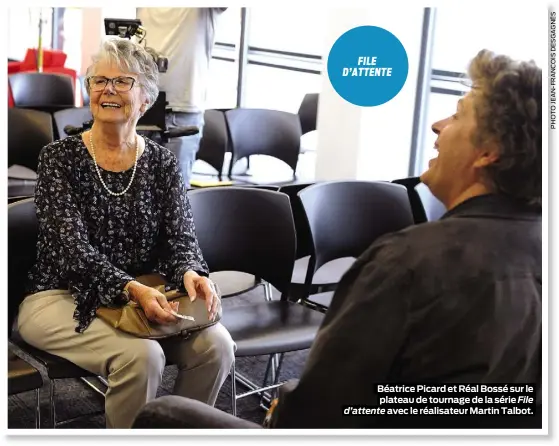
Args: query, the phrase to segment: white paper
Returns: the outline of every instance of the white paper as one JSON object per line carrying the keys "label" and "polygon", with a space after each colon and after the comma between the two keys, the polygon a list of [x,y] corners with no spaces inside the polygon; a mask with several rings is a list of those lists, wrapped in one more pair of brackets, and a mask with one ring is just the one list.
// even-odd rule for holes
{"label": "white paper", "polygon": [[178,313],[173,310],[172,310],[168,312],[170,312],[170,313],[176,317],[186,320],[188,320],[195,321],[195,320],[192,316],[184,315]]}

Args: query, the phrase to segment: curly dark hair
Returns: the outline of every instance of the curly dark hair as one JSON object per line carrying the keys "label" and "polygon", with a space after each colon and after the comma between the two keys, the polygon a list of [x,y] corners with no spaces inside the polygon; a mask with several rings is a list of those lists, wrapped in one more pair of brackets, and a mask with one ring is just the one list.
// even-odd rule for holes
{"label": "curly dark hair", "polygon": [[516,61],[506,56],[496,54],[487,50],[481,50],[469,65],[468,73],[476,99],[474,100],[477,125],[477,131],[474,137],[474,145],[479,146],[488,142],[495,142],[499,152],[499,159],[485,169],[485,177],[495,191],[512,197],[529,205],[541,208],[542,196],[542,71],[533,61],[525,62]]}

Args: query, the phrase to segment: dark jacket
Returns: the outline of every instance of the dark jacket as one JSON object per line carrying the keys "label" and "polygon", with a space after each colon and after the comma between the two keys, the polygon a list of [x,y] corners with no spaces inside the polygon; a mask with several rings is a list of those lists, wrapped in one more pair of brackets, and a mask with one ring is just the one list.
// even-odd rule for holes
{"label": "dark jacket", "polygon": [[[532,210],[501,196],[487,195],[469,199],[445,214],[440,221],[419,225],[381,238],[360,257],[342,279],[311,350],[300,381],[283,387],[272,422],[274,428],[480,427],[506,427],[497,425],[469,424],[464,417],[415,418],[372,416],[342,416],[344,406],[378,405],[377,383],[534,383],[541,400],[542,284],[542,246],[541,211]],[[519,417],[509,418],[503,423],[517,427],[523,426]]]}

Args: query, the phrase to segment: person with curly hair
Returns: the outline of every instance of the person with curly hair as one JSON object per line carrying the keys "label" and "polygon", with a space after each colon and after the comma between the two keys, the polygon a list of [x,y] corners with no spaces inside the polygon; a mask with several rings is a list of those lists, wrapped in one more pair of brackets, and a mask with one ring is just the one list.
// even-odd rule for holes
{"label": "person with curly hair", "polygon": [[[349,269],[340,282],[311,349],[300,380],[284,384],[267,418],[271,428],[541,428],[542,274],[542,71],[533,62],[521,62],[483,50],[473,59],[469,68],[472,90],[458,101],[456,114],[433,124],[438,154],[420,178],[448,210],[440,220],[414,226],[378,239]],[[369,414],[350,416],[344,413],[344,408],[379,407],[381,384],[408,386],[421,383],[439,387],[463,384],[531,384],[535,390],[534,416],[442,416],[427,412],[420,416]],[[172,405],[175,420],[181,417],[184,426],[234,426],[231,416],[188,400],[176,398],[168,402],[155,400],[144,408],[135,422],[136,427],[163,426],[172,421],[157,416],[166,405]],[[444,397],[465,395],[437,394]],[[245,420],[236,427],[247,427]]]}

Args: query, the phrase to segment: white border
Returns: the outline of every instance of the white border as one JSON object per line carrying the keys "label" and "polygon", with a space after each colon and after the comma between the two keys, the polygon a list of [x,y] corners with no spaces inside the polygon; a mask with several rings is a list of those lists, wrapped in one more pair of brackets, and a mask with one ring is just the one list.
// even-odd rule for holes
{"label": "white border", "polygon": [[[222,430],[218,431],[202,430],[193,431],[173,430],[149,431],[118,431],[77,429],[73,430],[40,431],[22,430],[7,430],[7,406],[3,405],[4,416],[3,431],[11,442],[17,436],[18,444],[35,444],[35,438],[42,437],[47,444],[53,437],[57,437],[56,444],[62,442],[67,436],[69,442],[77,443],[88,442],[90,436],[105,437],[103,441],[111,444],[117,441],[119,445],[126,443],[125,437],[130,437],[129,444],[137,444],[139,438],[147,437],[146,441],[152,442],[152,436],[166,436],[165,442],[173,440],[170,436],[182,436],[174,440],[185,442],[184,435],[198,440],[207,440],[206,436],[217,437],[229,436],[244,437],[243,444],[253,438],[265,436],[267,442],[274,437],[293,436],[320,437],[321,443],[327,439],[353,436],[351,441],[375,435],[368,440],[382,445],[383,440],[377,436],[397,435],[404,437],[415,437],[414,442],[438,441],[444,436],[452,436],[451,442],[465,440],[459,436],[482,435],[474,440],[479,444],[485,444],[483,437],[491,437],[487,443],[492,445],[500,439],[493,437],[506,435],[506,443],[514,443],[528,435],[533,436],[535,431],[517,430],[469,430],[422,430],[388,431],[370,430],[349,431],[303,430],[291,431],[269,430],[264,431],[248,430]],[[547,169],[544,169],[543,250],[543,267],[544,271],[543,292],[544,299],[543,304],[543,392],[545,399],[543,410],[544,424],[542,431],[538,431],[538,435],[545,435],[548,431],[548,401],[557,401],[548,390],[558,387],[549,386],[548,379],[549,358],[547,353],[549,345],[548,330],[552,329],[549,323],[549,279],[559,274],[549,274],[549,242],[555,242],[548,234],[549,202],[549,178]],[[264,7],[263,3],[252,0],[242,2],[234,1],[220,2],[167,0],[165,6],[255,6]],[[73,7],[104,7],[113,3],[106,0],[96,2],[73,0],[52,2],[51,5]],[[341,2],[332,2],[334,7],[361,7],[371,5],[370,1],[362,0],[345,0]],[[549,161],[553,163],[554,172],[559,172],[558,156],[549,157],[548,151],[544,150],[544,166],[551,168]],[[282,7],[293,8],[294,14],[303,0],[283,0]],[[46,6],[44,1],[18,1],[16,6]],[[2,256],[2,283],[6,284],[6,251],[3,247]],[[522,32],[522,30],[507,29],[506,24],[496,23],[495,32]],[[478,10],[482,15],[485,2],[477,1],[470,1],[469,6]],[[6,218],[0,218],[0,233],[7,234]],[[152,0],[134,2],[138,6],[153,6],[157,3]],[[313,0],[304,2],[320,8],[326,7],[325,3]],[[8,29],[4,13],[0,15],[0,23],[5,33]],[[501,2],[502,7],[520,7],[519,3]],[[6,90],[2,89],[0,95],[0,101],[7,103]],[[543,147],[548,148],[548,134],[544,131]],[[5,177],[1,177],[2,187],[6,195],[7,186]],[[429,6],[444,6],[443,1],[430,2]],[[5,39],[0,39],[1,52],[5,52]],[[544,96],[544,104],[548,103],[547,81]],[[6,110],[2,108],[2,122],[6,123]],[[6,334],[5,318],[0,318],[3,330]],[[538,7],[532,2],[524,4],[528,8]],[[5,86],[7,74],[5,70],[1,74]],[[7,394],[5,378],[2,382],[4,394]],[[405,15],[405,2],[401,0],[402,12]],[[472,33],[475,33],[475,24],[472,23]],[[555,191],[554,197],[559,197],[559,191]],[[547,47],[542,46],[541,51],[547,51]],[[548,111],[546,120],[545,125],[549,122]],[[0,355],[3,362],[7,356]],[[457,38],[468,38],[468,36],[457,36]],[[227,441],[235,442],[235,438],[231,438]],[[548,27],[545,26],[546,40]],[[547,70],[543,71],[547,80]],[[552,5],[546,2],[547,7]]]}

